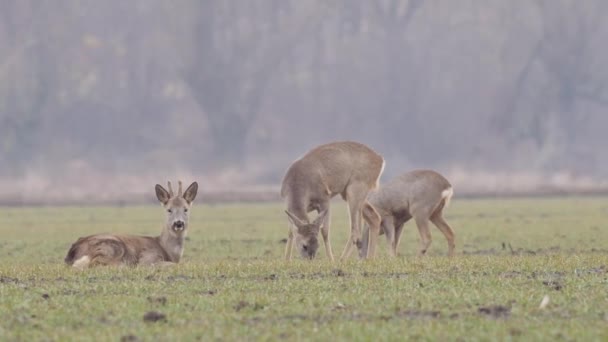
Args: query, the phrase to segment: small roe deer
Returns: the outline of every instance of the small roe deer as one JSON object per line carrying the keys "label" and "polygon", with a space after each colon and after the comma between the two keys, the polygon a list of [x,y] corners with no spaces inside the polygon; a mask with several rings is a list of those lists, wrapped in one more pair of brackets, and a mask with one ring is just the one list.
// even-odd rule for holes
{"label": "small roe deer", "polygon": [[[350,217],[351,233],[341,258],[347,258],[352,252],[354,245],[361,245],[361,215],[372,229],[366,241],[370,244],[366,247],[367,257],[373,256],[377,237],[380,229],[380,216],[366,200],[368,193],[377,186],[384,167],[384,158],[361,143],[345,141],[347,142],[334,142],[316,147],[292,164],[283,179],[281,190],[281,196],[286,202],[289,222],[287,246],[285,252],[285,258],[290,260],[294,243],[294,239],[302,257],[312,259],[316,254],[318,247],[318,235],[321,231],[328,259],[334,260],[329,239],[330,199],[339,193],[348,204]],[[312,211],[317,211],[319,215],[315,221],[309,223],[307,214]]]}
{"label": "small roe deer", "polygon": [[161,186],[157,184],[155,188],[157,198],[166,210],[166,222],[160,236],[155,237],[143,236],[100,234],[79,238],[71,247],[65,259],[66,264],[71,265],[76,268],[84,268],[88,266],[107,265],[137,265],[170,264],[179,262],[183,254],[185,237],[187,233],[189,210],[197,194],[198,184],[194,181],[182,194],[182,184],[180,180],[177,195],[174,195],[170,182],[168,182],[168,191]]}
{"label": "small roe deer", "polygon": [[[429,220],[444,234],[448,243],[448,255],[453,256],[455,247],[453,230],[443,217],[443,210],[448,205],[454,191],[448,180],[438,173],[430,170],[416,170],[399,176],[370,194],[368,199],[381,216],[381,230],[380,234],[384,233],[390,246],[391,255],[396,256],[404,223],[414,217],[421,239],[419,255],[425,255],[431,243],[431,235],[429,229]],[[359,251],[360,257],[364,257],[366,253],[365,241]],[[370,228],[366,228],[365,233]]]}

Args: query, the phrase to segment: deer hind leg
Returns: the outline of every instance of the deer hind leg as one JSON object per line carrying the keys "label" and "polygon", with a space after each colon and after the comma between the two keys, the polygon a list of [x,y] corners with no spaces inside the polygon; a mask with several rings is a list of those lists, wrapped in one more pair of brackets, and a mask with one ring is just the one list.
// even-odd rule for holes
{"label": "deer hind leg", "polygon": [[377,244],[377,239],[380,233],[381,217],[375,209],[369,202],[365,201],[364,205],[362,210],[363,218],[367,223],[370,228],[368,234],[367,258],[372,258],[375,254],[375,248]]}
{"label": "deer hind leg", "polygon": [[418,255],[420,256],[425,255],[427,251],[431,244],[432,240],[429,228],[429,221],[428,216],[420,216],[415,218],[416,224],[418,228],[421,239],[420,243],[420,247]]}
{"label": "deer hind leg", "polygon": [[443,202],[433,214],[430,219],[437,228],[442,232],[446,239],[448,244],[448,256],[454,256],[455,244],[455,235],[453,230],[447,222],[443,217]]}
{"label": "deer hind leg", "polygon": [[361,210],[365,201],[368,191],[361,186],[363,185],[350,185],[346,190],[346,198],[348,205],[351,231],[350,236],[341,256],[341,259],[345,259],[349,257],[357,243],[361,243]]}
{"label": "deer hind leg", "polygon": [[[91,258],[90,263],[91,266],[109,265],[118,265],[123,264],[123,258],[125,255],[126,250],[126,246],[122,242],[115,240],[109,239],[98,241],[95,247],[93,252],[90,257]],[[136,262],[130,262],[130,264],[136,264]]]}
{"label": "deer hind leg", "polygon": [[357,222],[360,220],[359,208],[353,208],[353,206],[349,205],[349,214],[351,230],[349,238],[346,244],[340,259],[345,259],[349,257],[352,251],[354,246],[356,243],[356,239],[355,235],[359,235],[361,234],[356,234],[355,229],[356,226],[359,226]]}

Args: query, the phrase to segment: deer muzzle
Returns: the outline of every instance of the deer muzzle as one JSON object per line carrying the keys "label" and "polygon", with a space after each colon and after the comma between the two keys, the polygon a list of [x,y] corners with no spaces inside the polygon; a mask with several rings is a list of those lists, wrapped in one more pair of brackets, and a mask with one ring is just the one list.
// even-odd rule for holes
{"label": "deer muzzle", "polygon": [[174,231],[179,232],[183,231],[185,228],[185,222],[181,220],[178,220],[173,223],[172,228]]}

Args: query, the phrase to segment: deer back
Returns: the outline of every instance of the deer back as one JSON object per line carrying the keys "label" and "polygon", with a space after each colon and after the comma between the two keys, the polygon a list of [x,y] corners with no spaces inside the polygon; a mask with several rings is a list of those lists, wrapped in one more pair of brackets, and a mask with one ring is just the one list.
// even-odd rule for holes
{"label": "deer back", "polygon": [[318,196],[332,196],[343,192],[350,183],[363,183],[371,189],[376,187],[384,166],[384,158],[365,145],[355,142],[346,141],[344,142],[334,142],[316,147],[294,162],[287,171],[282,183],[281,193],[282,197],[292,196],[297,197],[307,196],[311,197]]}
{"label": "deer back", "polygon": [[80,238],[72,245],[64,261],[70,265],[84,256],[87,256],[92,264],[106,265],[119,264],[136,265],[142,257],[153,262],[170,261],[168,255],[160,245],[157,238],[152,237],[121,235],[99,234]]}
{"label": "deer back", "polygon": [[430,170],[415,170],[401,175],[385,184],[379,189],[371,193],[369,197],[370,202],[380,213],[383,216],[398,212],[406,211],[412,213],[422,209],[430,208],[434,208],[442,199],[446,197],[444,191],[451,189],[452,187],[448,180],[437,172]]}

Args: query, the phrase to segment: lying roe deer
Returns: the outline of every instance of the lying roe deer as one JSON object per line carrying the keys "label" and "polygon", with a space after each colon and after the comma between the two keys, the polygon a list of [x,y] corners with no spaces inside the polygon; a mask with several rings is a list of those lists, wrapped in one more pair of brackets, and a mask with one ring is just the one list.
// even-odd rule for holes
{"label": "lying roe deer", "polygon": [[79,268],[84,268],[88,266],[107,265],[145,265],[178,263],[182,257],[188,225],[189,210],[197,194],[198,184],[194,181],[182,194],[182,184],[180,180],[177,196],[174,194],[170,182],[168,182],[168,191],[161,186],[157,184],[155,188],[157,198],[167,211],[165,224],[160,236],[155,237],[143,236],[100,234],[79,238],[71,247],[65,259],[66,264]]}
{"label": "lying roe deer", "polygon": [[[351,230],[350,237],[340,258],[347,258],[352,252],[354,245],[361,245],[361,215],[372,229],[368,234],[367,258],[374,255],[375,245],[380,228],[380,217],[366,199],[369,192],[377,186],[384,167],[384,158],[365,145],[355,142],[346,141],[329,143],[316,147],[294,162],[289,168],[282,182],[281,195],[286,202],[289,223],[287,244],[284,257],[290,260],[294,243],[294,239],[302,257],[313,259],[318,249],[318,235],[321,231],[327,255],[332,262],[334,259],[329,239],[330,219],[330,200],[339,193],[348,204]],[[307,214],[312,211],[317,211],[319,215],[315,221],[309,223]]]}
{"label": "lying roe deer", "polygon": [[[380,234],[384,233],[390,246],[391,254],[396,257],[403,226],[409,219],[414,218],[421,237],[419,255],[425,255],[431,243],[431,235],[429,229],[429,220],[446,236],[448,244],[448,255],[453,256],[455,247],[453,230],[443,217],[443,210],[448,205],[453,194],[453,189],[448,180],[438,173],[430,170],[416,170],[399,176],[370,194],[368,199],[381,216],[381,229]],[[358,252],[363,258],[366,254],[365,240]],[[366,228],[365,233],[370,228]],[[368,235],[364,234],[364,239]]]}

